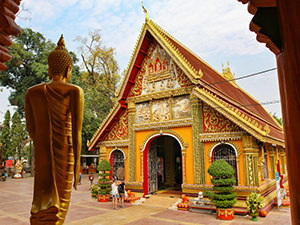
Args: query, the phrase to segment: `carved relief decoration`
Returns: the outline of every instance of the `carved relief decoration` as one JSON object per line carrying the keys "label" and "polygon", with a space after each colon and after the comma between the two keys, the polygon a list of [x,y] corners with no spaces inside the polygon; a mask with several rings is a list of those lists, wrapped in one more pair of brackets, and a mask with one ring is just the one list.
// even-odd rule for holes
{"label": "carved relief decoration", "polygon": [[181,69],[176,65],[176,69],[177,79],[178,82],[181,87],[188,86],[192,85],[192,83],[189,78],[185,75]]}
{"label": "carved relief decoration", "polygon": [[162,47],[155,41],[154,41],[149,48],[148,52],[143,61],[141,69],[138,73],[135,79],[135,84],[130,91],[129,96],[130,97],[138,96],[155,92],[178,88],[191,85],[192,83],[179,67],[174,63],[172,59]]}
{"label": "carved relief decoration", "polygon": [[153,100],[153,104],[152,108],[153,112],[153,121],[161,121],[170,120],[170,109],[169,100],[170,99],[167,98],[163,99]]}
{"label": "carved relief decoration", "polygon": [[190,99],[188,95],[186,95],[182,96],[174,97],[172,100],[172,111],[173,119],[175,119],[186,118],[191,117],[190,106]]}
{"label": "carved relief decoration", "polygon": [[226,118],[221,114],[208,105],[204,103],[203,108],[203,117],[204,133],[208,133],[227,132],[233,132],[242,131],[242,129],[232,122]]}
{"label": "carved relief decoration", "polygon": [[151,117],[150,102],[144,102],[142,103],[137,103],[136,106],[136,123],[144,123],[149,122],[151,121]]}
{"label": "carved relief decoration", "polygon": [[105,139],[105,141],[119,140],[123,140],[128,139],[128,111],[125,111],[125,112],[119,119],[115,124],[110,132]]}

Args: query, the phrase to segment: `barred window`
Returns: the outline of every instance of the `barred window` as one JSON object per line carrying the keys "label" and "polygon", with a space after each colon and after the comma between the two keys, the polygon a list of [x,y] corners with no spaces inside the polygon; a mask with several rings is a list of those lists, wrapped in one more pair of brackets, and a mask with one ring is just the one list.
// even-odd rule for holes
{"label": "barred window", "polygon": [[[231,146],[227,144],[223,144],[216,146],[213,152],[213,161],[220,159],[222,159],[226,161],[229,165],[231,165],[235,172],[234,176],[235,176],[236,181],[238,182],[237,169],[236,157],[236,153],[232,146]],[[237,186],[237,183],[236,184]]]}

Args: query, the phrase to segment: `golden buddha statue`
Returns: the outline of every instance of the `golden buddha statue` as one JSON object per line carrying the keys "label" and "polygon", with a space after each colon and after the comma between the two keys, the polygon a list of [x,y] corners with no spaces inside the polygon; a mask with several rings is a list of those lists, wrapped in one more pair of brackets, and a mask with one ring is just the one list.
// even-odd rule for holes
{"label": "golden buddha statue", "polygon": [[73,176],[74,176],[74,182],[73,186],[76,190],[79,180],[81,145],[81,135],[83,115],[83,92],[80,87],[67,83],[71,77],[73,60],[66,50],[63,37],[61,36],[56,49],[50,53],[48,57],[49,73],[50,82],[36,85],[28,89],[26,93],[25,101],[26,123],[29,134],[34,143],[35,157],[35,169],[34,192],[30,220],[32,224],[63,224],[69,205],[71,193]]}

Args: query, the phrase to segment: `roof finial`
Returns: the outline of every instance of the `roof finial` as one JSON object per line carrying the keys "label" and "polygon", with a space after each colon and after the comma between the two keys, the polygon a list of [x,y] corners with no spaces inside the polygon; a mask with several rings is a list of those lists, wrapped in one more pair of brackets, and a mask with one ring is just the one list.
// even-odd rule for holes
{"label": "roof finial", "polygon": [[143,10],[146,15],[145,19],[147,23],[148,19],[149,21],[148,13],[145,7],[144,8],[143,0],[142,2],[142,6]]}

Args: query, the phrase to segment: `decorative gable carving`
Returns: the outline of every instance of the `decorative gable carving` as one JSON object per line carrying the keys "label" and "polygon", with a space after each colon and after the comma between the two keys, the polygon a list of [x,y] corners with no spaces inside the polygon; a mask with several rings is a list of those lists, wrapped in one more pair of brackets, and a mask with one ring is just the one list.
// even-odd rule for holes
{"label": "decorative gable carving", "polygon": [[175,63],[172,59],[167,53],[158,43],[154,41],[149,48],[148,55],[144,59],[141,70],[138,73],[135,80],[135,84],[132,88],[129,94],[129,97],[132,97],[150,93],[172,89],[188,86],[193,84],[189,79],[183,72]]}
{"label": "decorative gable carving", "polygon": [[128,139],[128,112],[126,109],[126,111],[113,126],[112,130],[109,133],[105,139],[105,141],[125,140]]}
{"label": "decorative gable carving", "polygon": [[233,132],[242,131],[242,129],[232,122],[226,118],[224,116],[208,105],[204,103],[203,108],[203,117],[204,133],[208,133],[227,132]]}

